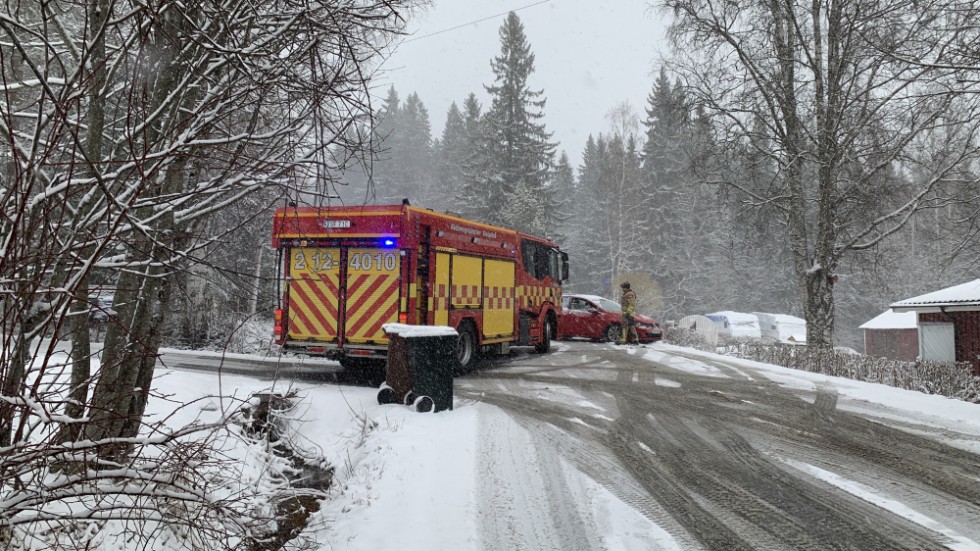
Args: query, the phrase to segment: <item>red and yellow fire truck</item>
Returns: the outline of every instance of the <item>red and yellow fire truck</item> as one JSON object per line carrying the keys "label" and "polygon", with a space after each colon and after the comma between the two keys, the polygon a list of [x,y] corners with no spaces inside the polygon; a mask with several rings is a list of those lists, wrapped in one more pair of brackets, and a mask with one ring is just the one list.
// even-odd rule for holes
{"label": "red and yellow fire truck", "polygon": [[286,350],[338,359],[346,369],[383,364],[387,351],[387,339],[382,327],[386,323],[451,326],[459,332],[459,370],[469,371],[480,353],[506,353],[511,345],[534,345],[539,352],[547,352],[556,333],[561,305],[561,283],[568,278],[567,256],[551,241],[507,229],[406,205],[374,206],[291,207],[276,209],[273,228],[273,245],[280,255],[281,301],[276,312],[275,336]]}

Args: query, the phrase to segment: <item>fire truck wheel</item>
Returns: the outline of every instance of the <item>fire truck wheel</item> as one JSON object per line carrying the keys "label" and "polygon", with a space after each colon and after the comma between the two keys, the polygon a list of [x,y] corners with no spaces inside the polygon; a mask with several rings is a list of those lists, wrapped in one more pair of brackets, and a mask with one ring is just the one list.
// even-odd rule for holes
{"label": "fire truck wheel", "polygon": [[467,322],[462,322],[458,329],[459,339],[457,347],[457,356],[458,360],[457,375],[467,374],[475,368],[477,360],[477,351],[476,336],[471,323]]}
{"label": "fire truck wheel", "polygon": [[548,315],[546,319],[541,342],[535,346],[535,350],[539,353],[546,353],[550,351],[551,347],[551,341],[554,337],[556,324],[552,315]]}

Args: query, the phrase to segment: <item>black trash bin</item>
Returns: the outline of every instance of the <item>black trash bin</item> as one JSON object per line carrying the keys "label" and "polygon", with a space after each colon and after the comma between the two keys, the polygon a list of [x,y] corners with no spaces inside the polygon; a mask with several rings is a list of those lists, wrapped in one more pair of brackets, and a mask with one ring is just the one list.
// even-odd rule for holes
{"label": "black trash bin", "polygon": [[421,412],[451,410],[453,406],[453,375],[456,370],[458,361],[457,352],[458,333],[452,327],[438,326],[417,326],[401,324],[384,324],[384,328],[389,340],[385,382],[377,394],[379,404],[402,403],[414,407]]}

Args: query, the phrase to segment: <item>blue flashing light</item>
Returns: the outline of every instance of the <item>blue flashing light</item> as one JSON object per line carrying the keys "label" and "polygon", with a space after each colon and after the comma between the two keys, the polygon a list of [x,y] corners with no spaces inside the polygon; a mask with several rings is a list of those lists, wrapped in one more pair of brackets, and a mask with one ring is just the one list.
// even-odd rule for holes
{"label": "blue flashing light", "polygon": [[386,238],[382,239],[381,244],[383,248],[390,248],[394,247],[396,243],[395,239],[391,238]]}

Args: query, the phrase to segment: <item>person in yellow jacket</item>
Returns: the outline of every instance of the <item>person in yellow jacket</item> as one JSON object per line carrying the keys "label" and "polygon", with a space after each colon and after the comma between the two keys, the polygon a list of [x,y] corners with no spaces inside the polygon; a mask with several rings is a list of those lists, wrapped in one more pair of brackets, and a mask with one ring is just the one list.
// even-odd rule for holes
{"label": "person in yellow jacket", "polygon": [[620,303],[623,323],[622,328],[622,336],[617,344],[623,344],[632,343],[639,344],[639,340],[635,320],[637,298],[628,281],[621,284],[622,293]]}

